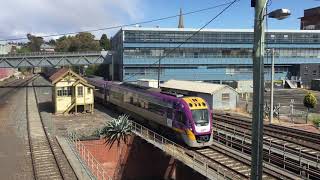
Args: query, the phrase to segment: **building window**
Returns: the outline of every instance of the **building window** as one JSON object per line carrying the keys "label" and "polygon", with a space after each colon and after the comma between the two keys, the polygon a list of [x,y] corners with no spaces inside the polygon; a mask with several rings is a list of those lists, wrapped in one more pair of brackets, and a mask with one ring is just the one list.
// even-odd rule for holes
{"label": "building window", "polygon": [[315,70],[313,70],[313,75],[317,75],[317,71]]}
{"label": "building window", "polygon": [[71,96],[72,90],[71,92],[71,87],[58,87],[57,90],[57,96]]}
{"label": "building window", "polygon": [[304,68],[304,75],[308,75],[308,71],[309,71],[307,64]]}
{"label": "building window", "polygon": [[59,96],[63,96],[63,89],[61,88],[57,88],[57,95]]}
{"label": "building window", "polygon": [[222,93],[222,101],[225,101],[223,102],[228,101],[230,100],[230,94],[228,93]]}
{"label": "building window", "polygon": [[87,88],[87,94],[91,94],[91,88]]}
{"label": "building window", "polygon": [[78,86],[77,88],[78,96],[83,96],[83,86]]}

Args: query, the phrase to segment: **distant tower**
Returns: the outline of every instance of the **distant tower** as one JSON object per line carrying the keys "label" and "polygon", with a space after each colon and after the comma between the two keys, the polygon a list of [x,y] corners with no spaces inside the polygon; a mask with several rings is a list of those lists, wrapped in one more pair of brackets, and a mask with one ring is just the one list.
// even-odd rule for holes
{"label": "distant tower", "polygon": [[181,7],[180,10],[179,21],[178,28],[184,28],[184,24],[182,12],[182,11]]}

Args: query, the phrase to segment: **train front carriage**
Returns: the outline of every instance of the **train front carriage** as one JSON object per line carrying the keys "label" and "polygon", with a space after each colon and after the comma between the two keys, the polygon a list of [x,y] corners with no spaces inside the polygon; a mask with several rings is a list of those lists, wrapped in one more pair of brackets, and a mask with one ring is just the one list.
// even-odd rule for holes
{"label": "train front carriage", "polygon": [[212,143],[212,123],[211,112],[206,102],[206,101],[201,98],[197,97],[184,97],[186,98],[182,98],[182,109],[185,114],[186,122],[184,130],[184,133],[181,133],[183,139],[186,144],[191,147],[197,147],[210,146]]}

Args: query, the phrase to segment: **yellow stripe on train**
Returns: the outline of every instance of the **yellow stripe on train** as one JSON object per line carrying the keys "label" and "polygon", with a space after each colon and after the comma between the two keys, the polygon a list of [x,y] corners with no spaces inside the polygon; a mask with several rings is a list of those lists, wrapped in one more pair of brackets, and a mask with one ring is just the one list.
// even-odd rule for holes
{"label": "yellow stripe on train", "polygon": [[173,128],[175,131],[182,134],[185,133],[190,140],[196,140],[196,138],[194,134],[191,130],[188,129],[184,131],[184,130],[177,128]]}
{"label": "yellow stripe on train", "polygon": [[186,97],[182,99],[188,104],[188,105],[191,110],[202,109],[207,109],[207,104],[204,99],[203,99],[199,97]]}

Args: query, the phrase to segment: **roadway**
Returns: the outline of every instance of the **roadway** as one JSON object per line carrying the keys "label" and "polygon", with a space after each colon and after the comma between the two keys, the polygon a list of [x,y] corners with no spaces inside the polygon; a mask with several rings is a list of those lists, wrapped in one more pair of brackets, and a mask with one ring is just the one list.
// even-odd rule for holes
{"label": "roadway", "polygon": [[[27,140],[26,105],[25,92],[25,88],[21,89],[9,88],[1,88],[0,91],[0,143],[1,141],[0,150],[0,157],[1,167],[0,169],[1,179],[33,179],[32,161],[29,155],[29,146]],[[11,79],[9,84],[19,84],[25,82],[25,80],[15,80]],[[7,84],[6,82],[1,84]]]}

